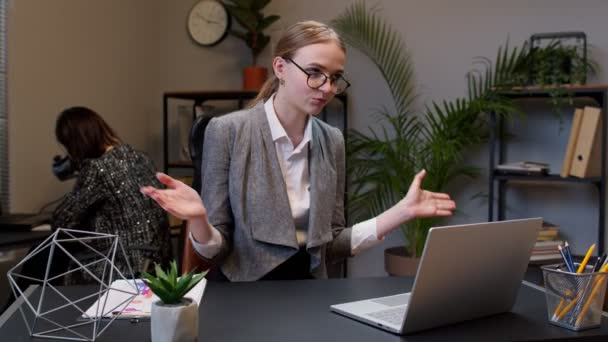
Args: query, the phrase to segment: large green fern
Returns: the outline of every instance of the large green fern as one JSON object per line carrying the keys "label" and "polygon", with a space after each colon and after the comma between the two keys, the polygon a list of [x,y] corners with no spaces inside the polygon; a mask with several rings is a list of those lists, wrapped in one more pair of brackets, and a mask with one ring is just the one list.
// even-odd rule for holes
{"label": "large green fern", "polygon": [[[520,60],[520,54],[517,50],[509,51],[508,45],[499,54],[495,67],[487,60],[483,71],[474,71],[468,74],[469,97],[465,99],[459,99],[450,102],[432,103],[421,113],[416,113],[412,107],[416,96],[413,81],[413,65],[406,45],[398,34],[382,17],[376,7],[368,8],[363,1],[352,5],[331,23],[349,45],[364,53],[376,66],[389,87],[396,111],[392,113],[385,107],[374,113],[382,120],[380,129],[372,129],[366,134],[353,130],[348,131],[347,158],[347,170],[351,185],[348,202],[349,216],[355,221],[378,215],[394,204],[404,196],[415,173],[424,168],[428,171],[423,188],[433,191],[445,191],[446,186],[457,177],[464,176],[474,177],[479,173],[477,168],[464,165],[464,154],[472,148],[485,142],[487,138],[488,127],[484,113],[492,111],[504,114],[514,111],[513,104],[508,100],[500,97],[495,85],[505,85],[510,82]],[[402,227],[412,254],[420,256],[429,229],[437,219],[418,219]]]}

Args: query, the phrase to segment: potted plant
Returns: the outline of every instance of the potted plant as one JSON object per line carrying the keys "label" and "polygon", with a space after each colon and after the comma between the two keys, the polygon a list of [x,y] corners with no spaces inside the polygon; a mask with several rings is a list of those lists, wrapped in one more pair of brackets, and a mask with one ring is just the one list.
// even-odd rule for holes
{"label": "potted plant", "polygon": [[[379,15],[376,9],[368,10],[364,3],[360,2],[353,5],[331,23],[348,43],[368,56],[377,67],[387,83],[394,101],[395,113],[385,108],[377,110],[381,131],[371,129],[368,135],[352,130],[348,131],[347,158],[347,174],[351,177],[348,202],[349,218],[359,220],[378,215],[404,197],[416,172],[426,168],[427,175],[424,181],[424,188],[436,192],[445,192],[447,185],[460,176],[475,177],[478,173],[478,168],[464,165],[464,153],[486,141],[488,131],[485,116],[479,114],[492,110],[503,114],[515,110],[509,99],[502,99],[493,92],[490,84],[485,82],[482,77],[471,76],[469,98],[449,102],[433,103],[420,113],[416,112],[412,105],[416,95],[413,84],[413,66],[405,45],[396,32]],[[416,274],[417,260],[421,255],[429,229],[437,223],[437,218],[415,220],[401,226],[408,247],[393,248],[385,250],[385,266],[389,274],[396,275]],[[500,70],[507,70],[517,63],[518,59],[510,60],[507,55]],[[409,265],[409,270],[401,267]]]}
{"label": "potted plant", "polygon": [[206,272],[197,274],[190,272],[183,274],[180,278],[178,275],[176,262],[172,260],[169,271],[165,272],[157,263],[155,266],[155,276],[143,271],[144,280],[152,291],[160,300],[153,303],[151,311],[151,338],[153,342],[184,341],[195,341],[198,334],[198,306],[192,299],[185,296],[194,286],[204,278]]}
{"label": "potted plant", "polygon": [[267,72],[266,68],[257,65],[257,58],[270,41],[270,37],[262,32],[266,29],[281,17],[277,15],[264,16],[262,10],[271,0],[226,0],[226,7],[231,16],[241,25],[244,31],[240,31],[231,29],[230,33],[244,41],[251,51],[252,57],[252,65],[245,68],[243,74],[243,88],[246,90],[252,90],[256,91],[261,88],[266,78]]}

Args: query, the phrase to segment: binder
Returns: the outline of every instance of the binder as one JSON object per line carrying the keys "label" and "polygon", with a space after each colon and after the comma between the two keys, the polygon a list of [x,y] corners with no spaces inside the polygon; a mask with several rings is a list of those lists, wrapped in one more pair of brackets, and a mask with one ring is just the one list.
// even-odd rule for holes
{"label": "binder", "polygon": [[601,121],[601,108],[586,106],[584,109],[580,126],[578,137],[574,151],[570,169],[570,175],[581,178],[593,177],[597,177],[601,176]]}
{"label": "binder", "polygon": [[568,142],[561,169],[560,176],[564,178],[569,176],[573,157],[580,130],[583,112],[583,108],[576,108],[573,118],[569,137]]}

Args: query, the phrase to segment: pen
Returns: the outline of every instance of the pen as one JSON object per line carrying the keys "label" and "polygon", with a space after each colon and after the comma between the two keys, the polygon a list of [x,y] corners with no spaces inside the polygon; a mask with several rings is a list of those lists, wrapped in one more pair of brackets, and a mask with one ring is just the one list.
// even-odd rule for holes
{"label": "pen", "polygon": [[606,256],[605,252],[602,256],[598,256],[596,261],[593,267],[592,272],[596,272],[602,268],[604,259]]}
{"label": "pen", "polygon": [[575,272],[575,266],[572,257],[572,255],[569,243],[566,240],[565,245],[565,253],[568,259],[568,261],[572,270],[571,272]]}
{"label": "pen", "polygon": [[[558,245],[558,248],[565,262],[566,267],[569,272],[574,273],[575,269],[570,250],[568,242],[566,241],[563,248],[561,245]],[[566,302],[566,298],[564,296],[554,312],[553,319],[554,321],[560,319],[560,314]],[[572,291],[568,290],[566,294],[569,295],[568,296],[572,294]]]}
{"label": "pen", "polygon": [[558,249],[564,260],[566,267],[568,271],[574,273],[574,270],[570,263],[569,262],[567,254],[566,256],[565,248],[564,248],[560,245],[558,245]]}

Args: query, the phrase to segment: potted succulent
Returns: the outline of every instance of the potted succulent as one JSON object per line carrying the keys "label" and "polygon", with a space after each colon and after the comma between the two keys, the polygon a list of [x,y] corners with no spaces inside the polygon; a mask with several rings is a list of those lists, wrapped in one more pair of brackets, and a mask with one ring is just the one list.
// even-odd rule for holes
{"label": "potted succulent", "polygon": [[194,286],[204,278],[206,272],[197,274],[190,272],[178,277],[176,261],[172,261],[169,269],[166,273],[157,263],[155,266],[155,276],[145,272],[143,274],[145,282],[156,296],[161,299],[152,304],[151,315],[151,338],[152,342],[162,342],[195,341],[198,334],[198,306],[192,299],[185,296]]}
{"label": "potted succulent", "polygon": [[259,90],[262,86],[266,78],[267,72],[266,68],[257,65],[257,58],[270,41],[270,37],[262,32],[266,29],[281,17],[277,15],[264,16],[262,12],[263,9],[271,0],[226,0],[225,6],[230,14],[240,25],[245,31],[240,31],[231,29],[230,33],[244,41],[251,51],[252,57],[252,65],[245,68],[243,72],[243,88],[246,90]]}
{"label": "potted succulent", "polygon": [[[379,132],[370,128],[370,133],[366,134],[353,130],[348,131],[347,162],[350,188],[348,202],[349,218],[356,221],[378,215],[404,197],[415,174],[422,169],[428,170],[423,185],[429,191],[445,192],[448,185],[459,176],[473,177],[478,174],[478,168],[464,165],[465,153],[486,141],[488,126],[482,113],[492,110],[502,114],[516,110],[511,101],[495,96],[491,84],[496,80],[500,81],[498,76],[486,82],[483,77],[471,77],[469,98],[433,103],[420,113],[414,110],[413,103],[415,98],[413,68],[407,48],[397,33],[383,19],[375,9],[368,10],[364,2],[357,2],[331,23],[350,45],[360,50],[372,60],[388,84],[394,103],[395,113],[383,107],[377,113],[381,127]],[[436,218],[414,220],[402,227],[407,246],[385,249],[385,268],[390,275],[410,275],[415,274],[429,229],[438,222]],[[519,59],[519,54],[516,59],[499,56],[504,60],[496,75],[506,75]]]}

